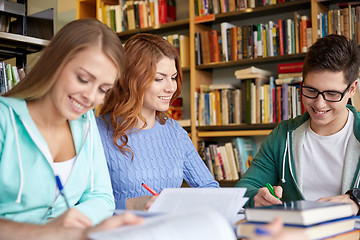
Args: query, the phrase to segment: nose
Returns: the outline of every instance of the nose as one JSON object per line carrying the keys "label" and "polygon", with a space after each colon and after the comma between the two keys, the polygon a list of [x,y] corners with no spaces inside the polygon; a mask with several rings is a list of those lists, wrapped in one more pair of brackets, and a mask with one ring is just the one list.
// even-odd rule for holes
{"label": "nose", "polygon": [[165,92],[172,93],[176,91],[177,89],[177,82],[172,79],[169,79],[167,82],[167,83],[164,89]]}
{"label": "nose", "polygon": [[326,101],[324,96],[321,92],[317,97],[318,98],[314,99],[316,107],[320,108],[321,107],[325,106],[327,101]]}
{"label": "nose", "polygon": [[96,103],[95,103],[97,98],[97,88],[93,86],[89,86],[85,91],[84,89],[83,96],[83,97],[87,104],[94,104],[96,105]]}

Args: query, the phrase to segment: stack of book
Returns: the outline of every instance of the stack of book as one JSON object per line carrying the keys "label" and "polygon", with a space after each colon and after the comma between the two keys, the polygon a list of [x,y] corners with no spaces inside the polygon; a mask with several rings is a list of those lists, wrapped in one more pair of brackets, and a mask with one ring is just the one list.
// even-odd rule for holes
{"label": "stack of book", "polygon": [[270,87],[270,77],[274,74],[267,70],[251,66],[251,67],[243,69],[236,70],[234,74],[237,79],[241,80],[240,82],[242,105],[241,110],[242,122],[249,124],[264,123],[277,122],[272,120],[270,115],[273,100],[270,100],[272,96],[272,91]]}
{"label": "stack of book", "polygon": [[286,202],[280,205],[275,205],[251,208],[247,208],[245,212],[246,222],[243,222],[237,225],[237,234],[241,237],[253,237],[257,228],[263,228],[266,223],[270,222],[277,217],[281,217],[285,224],[284,231],[294,231],[301,232],[309,237],[309,239],[323,239],[327,238],[336,239],[359,239],[359,231],[355,229],[355,222],[357,218],[353,216],[351,205],[346,203],[322,202],[308,201],[302,200],[300,201],[296,201]]}
{"label": "stack of book", "polygon": [[275,84],[279,85],[284,84],[297,84],[301,82],[302,82],[302,71],[304,62],[296,62],[294,63],[284,63],[278,64],[278,77],[275,81]]}

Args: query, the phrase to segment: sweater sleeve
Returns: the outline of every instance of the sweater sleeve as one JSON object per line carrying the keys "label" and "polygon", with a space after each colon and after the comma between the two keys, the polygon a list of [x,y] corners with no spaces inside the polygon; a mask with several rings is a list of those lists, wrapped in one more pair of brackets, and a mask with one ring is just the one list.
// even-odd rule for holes
{"label": "sweater sleeve", "polygon": [[91,219],[94,225],[99,223],[105,219],[113,215],[115,207],[110,178],[102,145],[98,129],[96,125],[95,118],[91,113],[92,120],[91,118],[92,138],[93,144],[92,151],[93,155],[92,164],[93,173],[90,172],[89,180],[85,191],[78,202],[80,203],[75,207],[79,210],[84,214]]}
{"label": "sweater sleeve", "polygon": [[192,187],[203,187],[201,188],[210,187],[219,187],[219,183],[214,179],[210,171],[205,164],[199,155],[194,146],[186,131],[176,122],[175,124],[178,132],[181,139],[180,140],[183,146],[185,152],[184,171],[184,178],[188,185]]}
{"label": "sweater sleeve", "polygon": [[107,162],[107,167],[110,175],[113,193],[115,200],[115,205],[116,209],[126,209],[126,201],[128,198],[126,194],[122,194],[121,189],[121,175],[121,171],[126,171],[126,168],[122,166],[123,162],[118,159],[113,153],[120,151],[113,142],[112,137],[113,132],[108,130],[108,126],[106,122],[101,117],[97,117],[96,120],[101,139],[103,145],[105,157]]}

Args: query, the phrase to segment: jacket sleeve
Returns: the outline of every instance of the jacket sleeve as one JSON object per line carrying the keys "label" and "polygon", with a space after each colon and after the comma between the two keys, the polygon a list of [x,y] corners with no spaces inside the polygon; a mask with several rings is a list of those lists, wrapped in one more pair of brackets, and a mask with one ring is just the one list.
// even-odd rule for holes
{"label": "jacket sleeve", "polygon": [[210,187],[214,187],[218,188],[219,184],[213,177],[210,171],[205,164],[199,155],[194,146],[186,131],[175,121],[176,128],[180,137],[180,142],[183,146],[185,158],[184,161],[184,178],[188,185],[192,187],[203,187],[201,188]]}
{"label": "jacket sleeve", "polygon": [[101,140],[94,116],[91,113],[91,122],[92,134],[93,146],[92,150],[93,158],[92,160],[93,178],[90,173],[88,184],[85,191],[82,195],[76,208],[84,214],[91,219],[94,225],[99,223],[105,219],[113,215],[115,207],[113,194],[112,190],[111,183],[103,148]]}
{"label": "jacket sleeve", "polygon": [[254,206],[254,198],[257,193],[259,189],[265,187],[266,183],[269,183],[273,185],[278,185],[278,181],[279,177],[278,174],[278,170],[275,162],[277,158],[274,153],[274,144],[280,140],[276,139],[279,138],[278,133],[279,125],[266,137],[259,150],[257,154],[253,160],[249,168],[244,175],[236,185],[236,187],[242,187],[247,189],[245,196],[250,198],[244,207]]}
{"label": "jacket sleeve", "polygon": [[0,161],[1,159],[2,154],[5,138],[5,134],[6,124],[5,126],[6,120],[5,122],[4,116],[6,116],[5,110],[6,112],[6,110],[3,104],[0,103],[0,116],[3,116],[1,117],[0,118]]}

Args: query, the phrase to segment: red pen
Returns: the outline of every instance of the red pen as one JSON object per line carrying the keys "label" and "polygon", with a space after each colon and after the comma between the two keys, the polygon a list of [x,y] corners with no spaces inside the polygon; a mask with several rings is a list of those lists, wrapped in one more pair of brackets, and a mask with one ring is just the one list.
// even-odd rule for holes
{"label": "red pen", "polygon": [[155,196],[156,196],[160,195],[154,190],[150,187],[144,183],[142,183],[142,186],[146,189],[152,194]]}

